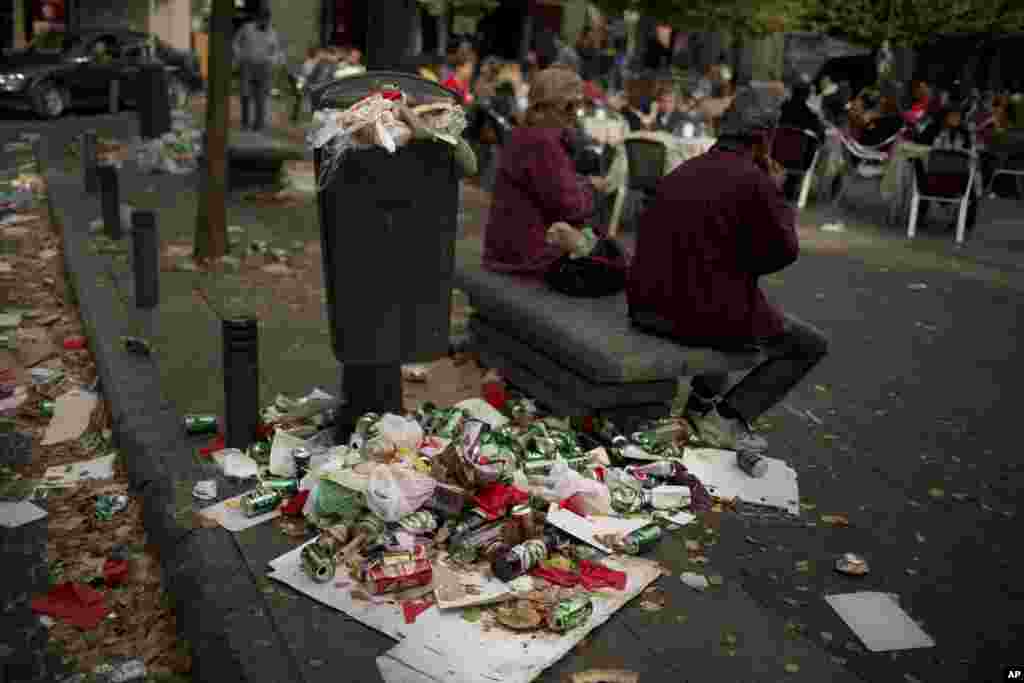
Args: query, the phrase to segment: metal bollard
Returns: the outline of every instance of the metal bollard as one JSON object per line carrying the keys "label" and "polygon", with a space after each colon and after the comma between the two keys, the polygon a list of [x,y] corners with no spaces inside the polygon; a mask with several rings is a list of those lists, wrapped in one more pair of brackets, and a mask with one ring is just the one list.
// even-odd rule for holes
{"label": "metal bollard", "polygon": [[246,450],[254,439],[259,415],[258,329],[258,321],[254,319],[224,319],[222,323],[224,388],[225,392],[225,447]]}
{"label": "metal bollard", "polygon": [[109,163],[99,165],[97,170],[101,194],[101,206],[106,234],[111,240],[119,240],[123,237],[120,210],[119,179],[116,166]]}
{"label": "metal bollard", "polygon": [[109,113],[114,114],[119,113],[120,85],[120,79],[111,79],[109,86]]}
{"label": "metal bollard", "polygon": [[94,130],[89,130],[81,133],[80,151],[83,177],[86,193],[95,195],[98,191],[97,164],[97,132]]}
{"label": "metal bollard", "polygon": [[159,301],[159,244],[155,213],[151,211],[135,211],[132,215],[132,235],[133,261],[136,307],[141,308],[155,308]]}

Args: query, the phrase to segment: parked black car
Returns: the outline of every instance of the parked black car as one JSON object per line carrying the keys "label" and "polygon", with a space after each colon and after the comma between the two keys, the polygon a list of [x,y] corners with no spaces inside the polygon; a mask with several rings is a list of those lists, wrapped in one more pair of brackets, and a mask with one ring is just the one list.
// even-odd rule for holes
{"label": "parked black car", "polygon": [[36,37],[27,49],[7,52],[0,58],[0,107],[32,110],[43,118],[58,118],[72,105],[109,103],[110,82],[117,78],[120,82],[120,101],[131,106],[135,101],[136,77],[142,67],[155,61],[164,65],[168,72],[168,84],[172,105],[179,107],[186,105],[189,94],[203,88],[196,60],[189,54],[172,48],[150,34],[124,29],[89,29],[78,33],[62,32],[47,32]]}

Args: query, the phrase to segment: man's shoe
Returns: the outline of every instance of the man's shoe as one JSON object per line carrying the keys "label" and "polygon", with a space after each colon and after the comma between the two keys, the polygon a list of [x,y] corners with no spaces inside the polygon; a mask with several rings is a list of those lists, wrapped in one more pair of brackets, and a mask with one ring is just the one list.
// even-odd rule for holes
{"label": "man's shoe", "polygon": [[688,413],[687,417],[696,430],[694,441],[708,447],[729,450],[750,452],[760,454],[766,453],[768,446],[767,442],[763,437],[752,432],[750,428],[742,418],[728,418],[722,415],[717,408],[703,415]]}

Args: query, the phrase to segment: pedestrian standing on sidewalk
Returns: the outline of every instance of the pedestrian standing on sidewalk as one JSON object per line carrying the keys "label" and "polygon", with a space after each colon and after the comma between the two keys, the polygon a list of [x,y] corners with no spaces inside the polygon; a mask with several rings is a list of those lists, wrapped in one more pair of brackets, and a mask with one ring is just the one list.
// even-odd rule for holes
{"label": "pedestrian standing on sidewalk", "polygon": [[787,267],[796,260],[799,251],[795,212],[783,197],[784,168],[769,157],[771,131],[777,121],[780,99],[776,94],[744,87],[723,117],[718,142],[710,152],[685,162],[660,182],[655,200],[642,216],[626,294],[632,323],[642,330],[691,346],[709,347],[729,351],[759,350],[764,360],[731,389],[726,375],[705,375],[694,378],[685,411],[703,442],[715,447],[760,452],[767,448],[764,439],[751,431],[750,424],[785,397],[827,353],[828,343],[822,332],[773,306],[758,285],[759,278]]}
{"label": "pedestrian standing on sidewalk", "polygon": [[255,21],[245,24],[238,32],[233,41],[233,51],[239,67],[242,129],[260,131],[266,127],[268,115],[269,101],[274,67],[283,63],[283,55],[277,33],[270,24],[271,14],[269,9],[263,8],[259,13]]}

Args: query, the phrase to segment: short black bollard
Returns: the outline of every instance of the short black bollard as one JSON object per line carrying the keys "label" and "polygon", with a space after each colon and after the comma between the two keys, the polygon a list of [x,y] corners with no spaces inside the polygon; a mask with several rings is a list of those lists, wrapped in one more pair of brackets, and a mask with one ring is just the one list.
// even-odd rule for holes
{"label": "short black bollard", "polygon": [[119,112],[120,95],[120,79],[111,79],[109,83],[109,113],[116,114]]}
{"label": "short black bollard", "polygon": [[159,244],[155,213],[151,211],[135,211],[132,215],[132,235],[133,261],[136,307],[141,308],[155,308],[159,301]]}
{"label": "short black bollard", "polygon": [[97,173],[97,134],[95,130],[88,130],[81,134],[80,152],[81,156],[82,169],[85,191],[89,194],[97,194],[99,187]]}
{"label": "short black bollard", "polygon": [[136,85],[137,99],[137,109],[139,121],[140,135],[144,140],[157,138],[171,130],[171,122],[169,94],[168,89],[168,77],[163,64],[157,63],[144,65],[138,72]]}
{"label": "short black bollard", "polygon": [[224,319],[222,323],[224,387],[225,391],[225,447],[245,450],[254,441],[259,414],[258,330],[258,322],[253,319]]}
{"label": "short black bollard", "polygon": [[120,212],[119,179],[117,169],[113,163],[99,164],[98,171],[101,195],[101,209],[107,237],[113,240],[120,240],[122,236],[122,228]]}

